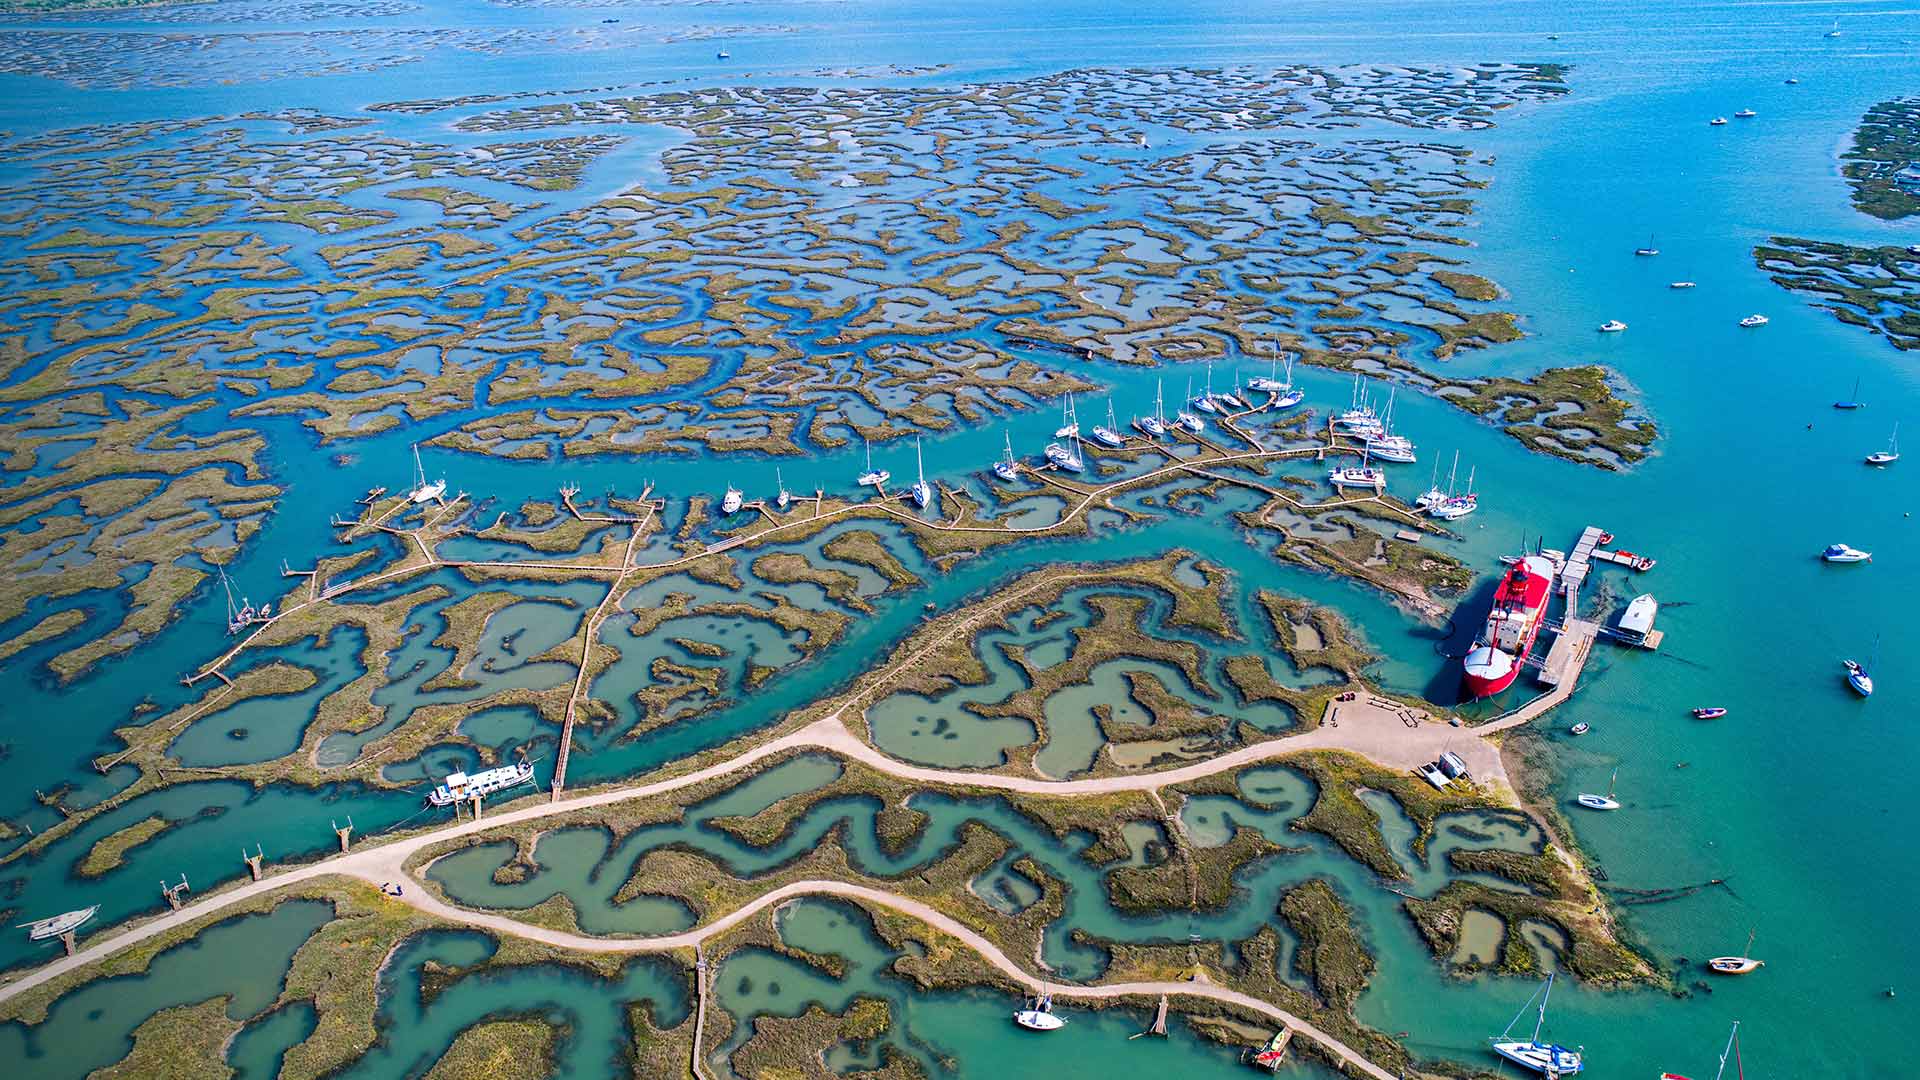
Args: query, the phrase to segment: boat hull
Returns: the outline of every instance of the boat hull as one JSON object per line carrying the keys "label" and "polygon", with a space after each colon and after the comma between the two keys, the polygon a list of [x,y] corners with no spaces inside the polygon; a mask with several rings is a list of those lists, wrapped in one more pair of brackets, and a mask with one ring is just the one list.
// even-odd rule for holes
{"label": "boat hull", "polygon": [[1065,1020],[1051,1013],[1034,1010],[1023,1010],[1014,1014],[1013,1018],[1016,1025],[1028,1030],[1045,1032],[1057,1030],[1065,1026]]}
{"label": "boat hull", "polygon": [[1470,698],[1483,698],[1499,694],[1509,688],[1517,678],[1519,668],[1511,656],[1489,645],[1480,645],[1468,654],[1463,669],[1463,689]]}
{"label": "boat hull", "polygon": [[1583,1067],[1582,1057],[1578,1051],[1559,1046],[1529,1042],[1510,1041],[1506,1042],[1495,1042],[1492,1046],[1494,1053],[1507,1060],[1535,1072],[1546,1074],[1550,1069],[1558,1076],[1569,1076],[1580,1072]]}

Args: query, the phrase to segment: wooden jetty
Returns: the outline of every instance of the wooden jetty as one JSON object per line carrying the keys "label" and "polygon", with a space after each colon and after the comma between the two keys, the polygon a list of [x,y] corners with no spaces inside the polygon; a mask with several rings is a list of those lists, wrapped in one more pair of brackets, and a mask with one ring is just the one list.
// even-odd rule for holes
{"label": "wooden jetty", "polygon": [[1162,995],[1158,1002],[1155,1016],[1148,1029],[1129,1037],[1129,1041],[1146,1036],[1167,1037],[1167,1024],[1169,1009],[1169,1000],[1166,995]]}

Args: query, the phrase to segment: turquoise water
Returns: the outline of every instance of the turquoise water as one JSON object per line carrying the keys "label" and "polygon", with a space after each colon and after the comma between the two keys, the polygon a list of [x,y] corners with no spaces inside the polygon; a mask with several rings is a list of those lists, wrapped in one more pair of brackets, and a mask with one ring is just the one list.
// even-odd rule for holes
{"label": "turquoise water", "polygon": [[[1601,651],[1579,695],[1549,726],[1591,722],[1583,741],[1552,740],[1560,799],[1620,774],[1625,813],[1577,818],[1578,840],[1617,885],[1658,888],[1726,877],[1732,888],[1622,913],[1636,939],[1692,986],[1697,958],[1736,949],[1751,926],[1764,972],[1688,998],[1557,988],[1553,1033],[1588,1046],[1596,1077],[1706,1072],[1729,1020],[1742,1019],[1747,1063],[1757,1076],[1896,1076],[1914,1018],[1903,958],[1920,953],[1920,932],[1904,914],[1920,879],[1907,847],[1915,819],[1904,797],[1912,695],[1901,673],[1920,650],[1901,603],[1920,582],[1906,545],[1911,475],[1856,465],[1920,399],[1920,384],[1898,353],[1774,287],[1751,265],[1750,246],[1776,233],[1868,243],[1920,243],[1920,224],[1882,224],[1852,211],[1833,156],[1867,105],[1914,88],[1920,17],[1897,4],[1654,4],[1580,11],[1521,4],[1294,3],[1283,11],[1161,3],[1112,12],[1095,4],[832,7],[772,4],[617,9],[626,23],[759,25],[728,43],[756,80],[866,64],[951,64],[932,85],[1033,77],[1074,66],[1561,61],[1574,65],[1566,98],[1501,114],[1494,130],[1439,136],[1495,160],[1469,230],[1468,268],[1502,284],[1528,338],[1453,358],[1452,372],[1521,372],[1586,360],[1615,366],[1663,430],[1656,457],[1620,476],[1528,455],[1505,436],[1429,398],[1401,396],[1399,418],[1428,455],[1460,449],[1486,497],[1454,551],[1486,575],[1526,536],[1564,547],[1590,522],[1661,559],[1649,576],[1601,575],[1614,596],[1656,591],[1668,644],[1656,655]],[[1386,659],[1372,673],[1389,686],[1447,697],[1453,680],[1430,629],[1360,588],[1281,569],[1214,511],[970,560],[853,624],[829,654],[777,676],[750,704],[719,708],[631,743],[593,735],[571,766],[576,786],[629,774],[747,731],[835,686],[916,624],[927,601],[949,608],[1041,563],[1191,548],[1239,577],[1342,608]],[[198,888],[245,872],[234,852],[257,841],[277,860],[322,854],[334,843],[328,820],[351,813],[364,834],[416,818],[414,795],[204,783],[179,788],[118,808],[17,870],[11,906],[36,914],[99,901],[105,921],[156,907],[154,882],[186,872]],[[418,62],[369,72],[126,91],[0,75],[0,127],[25,135],[80,124],[304,107],[351,114],[379,100],[715,79],[712,42],[646,41],[608,52],[426,52]],[[56,648],[36,647],[0,665],[15,785],[2,810],[15,825],[44,829],[58,818],[29,794],[72,784],[71,806],[107,797],[131,778],[86,767],[143,698],[168,708],[191,697],[174,680],[212,652],[222,600],[207,589],[178,625],[70,687],[53,686],[38,667]],[[1469,1059],[1532,989],[1512,980],[1453,981],[1428,958],[1405,921],[1360,874],[1335,878],[1357,904],[1382,963],[1361,1015],[1423,1052]],[[487,409],[323,450],[292,420],[249,418],[271,441],[266,464],[289,496],[229,571],[258,597],[274,589],[281,557],[300,563],[330,545],[325,519],[371,481],[330,461],[341,449],[376,464]],[[1001,1021],[1005,1002],[965,995],[902,999],[904,1031],[955,1059],[960,1076],[1018,1075],[1041,1067]],[[636,488],[634,462],[573,460],[556,467],[433,453],[458,486],[514,507],[569,480],[588,492]],[[678,497],[732,483],[770,491],[777,466],[794,489],[844,484],[858,466],[858,448],[803,459],[642,463]],[[443,2],[383,20],[249,21],[247,29],[593,26],[606,11]],[[1022,447],[1039,446],[1058,420],[1048,407],[927,440],[929,471],[955,483],[998,454],[1003,429]],[[298,742],[299,714],[225,718],[184,736],[179,750],[241,761]],[[678,137],[631,128],[638,139],[593,166],[579,192],[542,198],[562,209],[658,178],[655,154]],[[98,882],[68,875],[94,840],[154,812],[181,823]],[[1141,1041],[1086,1061],[1197,1073],[1230,1060],[1193,1040]],[[449,661],[428,626],[393,661],[390,718],[433,696],[417,688]],[[582,996],[558,979],[505,986],[458,1012],[462,1024],[497,1009]],[[453,114],[381,114],[378,131],[422,140],[479,141],[450,127]],[[1851,699],[1837,680],[1839,658],[1868,652],[1879,639],[1880,693],[1868,704]],[[1153,373],[1099,366],[1123,415],[1151,401]],[[301,1017],[274,1015],[288,1030],[248,1036],[235,1050],[264,1075]],[[1877,551],[1873,565],[1839,574],[1810,556],[1837,538]],[[550,728],[503,713],[485,741],[551,747]],[[158,1003],[108,983],[115,1039]],[[1309,371],[1302,379],[1318,407],[1345,401],[1345,380]],[[1193,930],[1226,937],[1265,916],[1249,904]],[[1871,408],[1852,415],[1826,408],[1858,377]],[[875,448],[876,463],[908,476],[912,453],[900,443]],[[404,1055],[433,1054],[456,1029],[452,1013]],[[16,966],[48,955],[9,936],[0,961]],[[1711,701],[1734,711],[1714,725],[1691,722],[1684,709]],[[1124,1033],[1086,1020],[1076,1051]],[[1705,117],[1756,108],[1755,121],[1709,129]],[[112,601],[91,601],[94,633],[118,618]],[[461,752],[441,748],[411,775],[430,775]],[[226,74],[261,72],[272,56],[240,57]],[[631,693],[629,672],[616,667],[602,696]],[[68,19],[79,26],[128,27],[131,16]],[[215,6],[165,28],[217,25]],[[116,1055],[54,1068],[46,1075],[79,1075]],[[1759,310],[1773,323],[1756,333],[1733,320]],[[7,184],[23,183],[24,163],[0,161]],[[1622,336],[1592,333],[1610,317],[1632,325]],[[1666,254],[1633,258],[1650,232]],[[1424,487],[1424,461],[1394,491]],[[597,1049],[567,1067],[594,1076]],[[1089,903],[1075,915],[1100,924],[1111,916]],[[407,1057],[367,1063],[372,1071],[404,1069]],[[265,225],[276,241],[313,239]],[[1819,36],[1837,14],[1845,36]],[[1167,372],[1170,398],[1188,373]]]}

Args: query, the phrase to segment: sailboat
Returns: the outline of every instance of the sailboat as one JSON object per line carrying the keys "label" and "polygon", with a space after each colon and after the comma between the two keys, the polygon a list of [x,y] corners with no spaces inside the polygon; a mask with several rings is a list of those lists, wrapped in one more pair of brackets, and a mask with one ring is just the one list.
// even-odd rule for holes
{"label": "sailboat", "polygon": [[1893,430],[1888,447],[1885,451],[1878,451],[1870,454],[1864,459],[1867,464],[1878,466],[1883,466],[1896,462],[1899,458],[1897,440],[1898,426],[1896,422]]}
{"label": "sailboat", "polygon": [[257,613],[250,601],[243,596],[237,607],[235,603],[230,582],[222,567],[217,568],[226,593],[228,625],[229,633],[238,633],[252,623]]}
{"label": "sailboat", "polygon": [[72,931],[92,918],[98,910],[98,904],[85,908],[66,912],[56,916],[16,925],[16,928],[28,928],[30,940],[38,941],[61,936]]}
{"label": "sailboat", "polygon": [[1837,409],[1850,410],[1862,408],[1866,405],[1859,398],[1858,393],[1860,385],[1860,380],[1857,376],[1852,392],[1846,400],[1833,402],[1833,407]]}
{"label": "sailboat", "polygon": [[1287,373],[1284,381],[1276,377],[1279,362],[1277,356],[1270,366],[1270,375],[1265,377],[1256,376],[1248,381],[1248,388],[1265,392],[1273,396],[1269,403],[1269,408],[1282,409],[1294,407],[1304,400],[1304,391],[1295,389],[1292,384],[1293,359],[1290,354],[1287,358]]}
{"label": "sailboat", "polygon": [[1742,975],[1750,973],[1763,966],[1763,962],[1750,956],[1752,946],[1756,932],[1751,929],[1742,955],[1714,957],[1707,962],[1708,969],[1716,974],[1729,975]]}
{"label": "sailboat", "polygon": [[785,488],[782,473],[777,467],[776,472],[776,483],[777,487],[776,504],[777,508],[784,511],[791,503],[791,493]]}
{"label": "sailboat", "polygon": [[1120,448],[1124,446],[1125,438],[1118,430],[1110,395],[1108,401],[1108,423],[1104,426],[1096,425],[1093,429],[1093,437],[1102,444],[1114,448]]}
{"label": "sailboat", "polygon": [[1057,467],[1072,472],[1081,472],[1085,465],[1078,436],[1074,435],[1065,442],[1056,442],[1048,444],[1044,453],[1047,460]]}
{"label": "sailboat", "polygon": [[409,500],[414,504],[421,504],[443,497],[447,484],[443,478],[430,484],[426,480],[416,443],[412,448],[416,466],[415,485],[408,495]]}
{"label": "sailboat", "polygon": [[1456,520],[1469,515],[1477,509],[1477,493],[1473,490],[1476,470],[1471,467],[1466,491],[1462,494],[1456,495],[1451,492],[1452,481],[1450,476],[1449,494],[1441,503],[1429,509],[1430,516],[1442,520]]}
{"label": "sailboat", "polygon": [[[1728,1059],[1732,1057],[1736,1066],[1736,1076],[1743,1078],[1744,1074],[1739,1054],[1737,1035],[1740,1022],[1734,1020],[1727,1044],[1720,1057],[1717,1070],[1715,1074],[1715,1080],[1722,1080]],[[1662,1072],[1658,1080],[1689,1080],[1684,1075],[1668,1072]]]}
{"label": "sailboat", "polygon": [[920,438],[916,435],[916,457],[917,479],[910,489],[911,495],[917,506],[924,509],[932,502],[932,489],[925,479]]}
{"label": "sailboat", "polygon": [[1003,480],[1011,482],[1017,479],[1018,471],[1018,466],[1011,447],[1010,435],[1006,435],[1005,456],[1001,461],[996,461],[992,468],[995,474]]}
{"label": "sailboat", "polygon": [[[1412,504],[1414,509],[1428,512],[1447,500],[1450,492],[1441,489],[1437,482],[1437,469],[1438,463],[1436,459],[1429,489],[1418,497]],[[1453,470],[1450,474],[1450,486],[1453,475],[1457,472],[1458,452],[1456,451],[1453,461]]]}
{"label": "sailboat", "polygon": [[1647,257],[1658,256],[1660,253],[1659,249],[1655,246],[1653,234],[1650,234],[1647,244],[1643,247],[1636,249],[1634,253],[1636,256]]}
{"label": "sailboat", "polygon": [[1167,426],[1164,419],[1161,384],[1156,380],[1156,391],[1155,406],[1153,414],[1138,421],[1139,428],[1151,437],[1161,437],[1167,434]]}
{"label": "sailboat", "polygon": [[[1175,424],[1182,429],[1193,434],[1198,434],[1205,430],[1204,420],[1194,414],[1182,409],[1176,413]],[[1188,399],[1192,400],[1191,389],[1191,382],[1189,378],[1187,388]]]}
{"label": "sailboat", "polygon": [[1055,431],[1055,439],[1066,439],[1076,437],[1079,432],[1079,428],[1073,402],[1072,392],[1066,394],[1063,412],[1063,425]]}
{"label": "sailboat", "polygon": [[1374,455],[1385,461],[1397,463],[1412,463],[1416,461],[1415,446],[1408,438],[1392,433],[1392,419],[1397,388],[1390,392],[1390,400],[1379,431],[1363,436],[1366,448]]}
{"label": "sailboat", "polygon": [[725,491],[720,505],[723,513],[730,514],[738,512],[742,508],[744,496],[741,490],[729,485]]}
{"label": "sailboat", "polygon": [[1208,391],[1198,396],[1191,395],[1191,380],[1189,379],[1187,387],[1188,395],[1188,403],[1199,410],[1209,413],[1218,413],[1218,408],[1214,401],[1210,388],[1210,367],[1209,365],[1208,382]]}
{"label": "sailboat", "polygon": [[1833,22],[1831,29],[1822,36],[1831,39],[1841,36],[1841,32],[1837,17]]}
{"label": "sailboat", "polygon": [[1052,996],[1043,986],[1042,991],[1027,1003],[1026,1007],[1014,1013],[1013,1019],[1016,1024],[1029,1030],[1046,1032],[1057,1030],[1064,1026],[1066,1021],[1052,1012]]}
{"label": "sailboat", "polygon": [[863,442],[866,446],[866,469],[859,475],[858,482],[861,486],[871,486],[878,489],[890,480],[890,473],[885,470],[875,470],[872,464],[870,442],[863,437]]}
{"label": "sailboat", "polygon": [[[1540,1038],[1554,975],[1550,973],[1542,986],[1513,1019],[1502,1034],[1490,1039],[1492,1051],[1506,1060],[1551,1077],[1575,1075],[1583,1069],[1582,1048],[1571,1049],[1555,1044],[1541,1043]],[[1509,1039],[1509,1034],[1536,998],[1539,1002],[1536,1024],[1531,1037],[1525,1041]]]}
{"label": "sailboat", "polygon": [[1368,435],[1381,433],[1382,426],[1362,387],[1361,375],[1355,374],[1350,408],[1333,419],[1332,426],[1337,430],[1364,437]]}
{"label": "sailboat", "polygon": [[1611,811],[1620,809],[1622,804],[1614,797],[1617,784],[1617,775],[1618,771],[1617,766],[1613,771],[1607,795],[1603,796],[1587,793],[1582,793],[1577,796],[1576,802],[1584,808],[1600,811]]}

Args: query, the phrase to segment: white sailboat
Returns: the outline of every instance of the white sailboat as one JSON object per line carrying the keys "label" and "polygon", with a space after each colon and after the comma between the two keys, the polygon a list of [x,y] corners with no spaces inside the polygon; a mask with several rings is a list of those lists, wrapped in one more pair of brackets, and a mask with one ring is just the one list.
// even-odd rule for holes
{"label": "white sailboat", "polygon": [[776,468],[776,483],[777,487],[776,504],[777,508],[783,511],[791,504],[791,494],[785,487],[781,470]]}
{"label": "white sailboat", "polygon": [[1407,438],[1393,433],[1392,420],[1397,388],[1390,392],[1390,400],[1379,431],[1363,436],[1366,448],[1372,455],[1392,463],[1413,463],[1417,460],[1414,444]]}
{"label": "white sailboat", "polygon": [[25,928],[29,930],[30,940],[38,941],[59,937],[70,932],[91,919],[97,912],[98,904],[86,908],[70,911],[48,918],[17,924],[16,928]]}
{"label": "white sailboat", "polygon": [[1151,437],[1157,438],[1165,436],[1168,430],[1163,413],[1163,402],[1161,384],[1157,379],[1155,404],[1153,414],[1138,421],[1139,428]]}
{"label": "white sailboat", "polygon": [[1055,442],[1048,445],[1044,452],[1047,460],[1057,467],[1072,472],[1081,472],[1084,468],[1084,459],[1077,434],[1064,442]]}
{"label": "white sailboat", "polygon": [[884,470],[877,470],[873,468],[871,457],[871,449],[870,442],[863,437],[863,441],[866,445],[866,469],[860,474],[858,481],[859,485],[879,488],[890,480],[890,473]]}
{"label": "white sailboat", "polygon": [[1642,257],[1650,257],[1660,255],[1660,250],[1655,246],[1653,234],[1650,234],[1648,243],[1643,247],[1636,249],[1634,255]]}
{"label": "white sailboat", "polygon": [[1742,975],[1750,973],[1765,965],[1763,961],[1754,958],[1749,954],[1757,931],[1751,930],[1742,954],[1735,956],[1723,956],[1711,958],[1707,963],[1707,968],[1715,974],[1728,975]]}
{"label": "white sailboat", "polygon": [[1108,402],[1108,420],[1105,426],[1096,425],[1093,429],[1093,435],[1095,439],[1104,445],[1113,448],[1122,448],[1125,442],[1124,436],[1118,430],[1114,414],[1112,402],[1109,395]]}
{"label": "white sailboat", "polygon": [[[1513,1019],[1502,1034],[1490,1039],[1492,1051],[1503,1058],[1530,1070],[1551,1077],[1564,1077],[1579,1073],[1583,1068],[1582,1048],[1570,1049],[1556,1044],[1542,1043],[1540,1039],[1554,975],[1550,973],[1541,987]],[[1512,1029],[1537,998],[1538,1002],[1537,1020],[1531,1037],[1524,1041],[1509,1038]]]}
{"label": "white sailboat", "polygon": [[1477,509],[1477,494],[1474,490],[1475,469],[1470,468],[1469,481],[1465,492],[1457,495],[1452,493],[1450,480],[1450,490],[1446,498],[1429,510],[1430,516],[1440,520],[1456,520],[1469,515]]}
{"label": "white sailboat", "polygon": [[1612,775],[1607,795],[1603,796],[1587,793],[1578,794],[1576,801],[1579,805],[1588,809],[1600,811],[1611,811],[1620,809],[1622,804],[1615,798],[1618,770],[1616,766]]}
{"label": "white sailboat", "polygon": [[1072,392],[1066,393],[1063,411],[1063,424],[1054,434],[1056,439],[1068,439],[1078,436],[1079,428],[1073,402]]}
{"label": "white sailboat", "polygon": [[743,504],[744,496],[741,490],[729,485],[725,491],[720,506],[722,512],[729,515],[739,511]]}
{"label": "white sailboat", "polygon": [[1363,437],[1382,433],[1382,426],[1379,418],[1362,387],[1361,376],[1356,373],[1349,409],[1333,418],[1332,425],[1335,430]]}
{"label": "white sailboat", "polygon": [[[1450,495],[1449,491],[1441,489],[1437,482],[1437,459],[1434,467],[1429,489],[1412,502],[1413,509],[1429,512],[1444,502]],[[1450,474],[1450,486],[1453,475],[1457,472],[1458,452],[1456,451],[1453,461],[1453,470]]]}
{"label": "white sailboat", "polygon": [[415,483],[408,496],[411,503],[422,504],[442,497],[446,489],[446,481],[442,478],[431,483],[427,483],[416,443],[412,448],[416,466]]}
{"label": "white sailboat", "polygon": [[1043,988],[1041,992],[1026,1004],[1026,1008],[1014,1012],[1013,1019],[1016,1024],[1029,1030],[1046,1032],[1057,1030],[1064,1026],[1066,1021],[1052,1012],[1052,995]]}
{"label": "white sailboat", "polygon": [[[1177,412],[1174,423],[1180,428],[1192,434],[1199,434],[1205,430],[1205,422],[1198,416],[1183,409]],[[1187,396],[1191,401],[1191,381],[1189,378],[1187,386]]]}
{"label": "white sailboat", "polygon": [[925,479],[920,437],[916,436],[916,458],[917,478],[910,490],[913,500],[919,508],[924,509],[932,502],[932,489]]}
{"label": "white sailboat", "polygon": [[[1189,379],[1187,384],[1188,404],[1201,411],[1212,414],[1217,414],[1219,410],[1213,399],[1210,391],[1198,396],[1191,395],[1191,380]],[[1209,384],[1210,382],[1210,366],[1209,368]]]}
{"label": "white sailboat", "polygon": [[1883,451],[1877,451],[1866,456],[1865,461],[1869,465],[1882,466],[1896,462],[1899,458],[1897,441],[1898,427],[1896,422],[1887,449]]}
{"label": "white sailboat", "polygon": [[1012,482],[1018,478],[1018,466],[1011,447],[1010,435],[1006,435],[1005,457],[992,466],[994,473],[1004,481]]}

